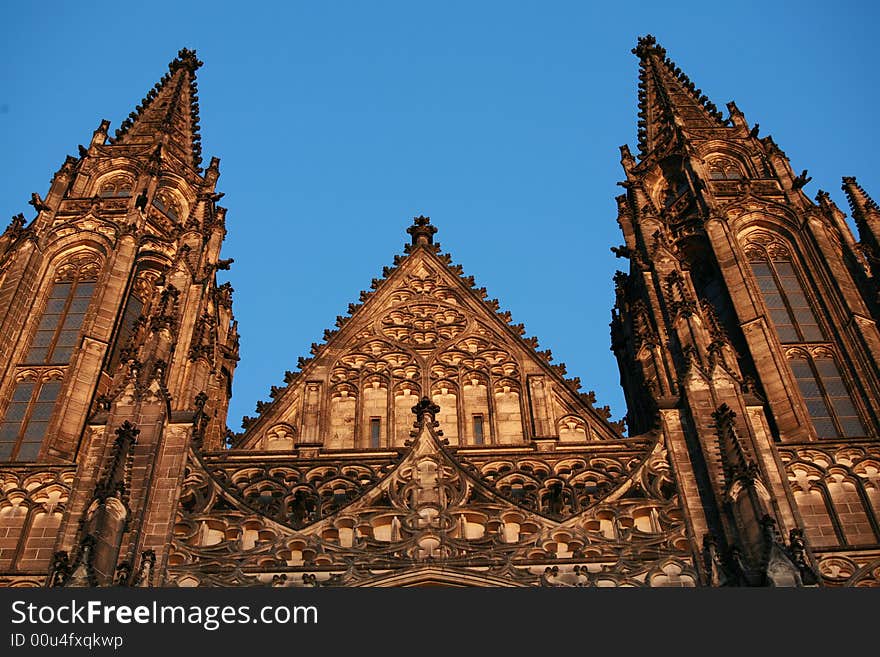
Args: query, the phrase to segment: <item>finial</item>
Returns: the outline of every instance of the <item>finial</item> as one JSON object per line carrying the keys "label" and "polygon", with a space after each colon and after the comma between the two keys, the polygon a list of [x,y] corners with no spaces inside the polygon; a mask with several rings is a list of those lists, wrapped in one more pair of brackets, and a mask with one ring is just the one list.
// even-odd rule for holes
{"label": "finial", "polygon": [[632,49],[632,53],[643,59],[652,54],[655,54],[661,57],[665,57],[666,53],[665,49],[657,43],[656,38],[652,35],[648,34],[643,37],[639,37],[636,48]]}
{"label": "finial", "polygon": [[26,224],[26,220],[23,213],[20,213],[13,216],[11,221],[4,234],[10,234],[14,236],[20,235]]}
{"label": "finial", "polygon": [[202,61],[198,60],[195,50],[191,50],[183,47],[178,53],[176,59],[169,64],[169,71],[173,72],[180,68],[185,68],[192,72],[193,72],[203,65]]}
{"label": "finial", "polygon": [[407,232],[412,236],[412,245],[429,245],[433,244],[433,235],[437,232],[437,228],[430,224],[430,218],[420,215],[415,217],[413,225],[407,228]]}
{"label": "finial", "polygon": [[209,165],[205,171],[204,177],[206,181],[211,187],[212,190],[220,174],[219,168],[220,160],[218,157],[212,157]]}
{"label": "finial", "polygon": [[621,163],[626,173],[629,174],[636,164],[636,159],[632,154],[628,145],[625,144],[620,147],[621,159]]}
{"label": "finial", "polygon": [[433,403],[429,397],[423,396],[419,402],[411,408],[412,412],[416,415],[419,426],[427,420],[433,423],[435,420],[436,414],[439,413],[440,409],[439,405]]}
{"label": "finial", "polygon": [[728,119],[731,124],[737,128],[748,129],[748,124],[742,111],[738,107],[734,101],[731,101],[726,104],[729,114]]}
{"label": "finial", "polygon": [[108,131],[110,124],[109,120],[104,119],[94,132],[90,144],[90,148],[91,148],[97,145],[105,145],[108,135]]}

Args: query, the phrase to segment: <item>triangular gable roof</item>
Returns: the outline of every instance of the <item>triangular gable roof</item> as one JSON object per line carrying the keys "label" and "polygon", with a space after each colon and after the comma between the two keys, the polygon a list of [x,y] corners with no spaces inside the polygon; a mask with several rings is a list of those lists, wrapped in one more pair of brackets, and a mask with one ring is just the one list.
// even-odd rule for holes
{"label": "triangular gable roof", "polygon": [[490,371],[495,379],[525,387],[524,377],[541,375],[552,387],[561,412],[577,415],[588,423],[594,439],[619,440],[621,429],[608,422],[609,411],[592,407],[593,393],[579,393],[580,380],[564,378],[565,364],[552,364],[550,351],[539,351],[537,338],[526,338],[524,326],[512,323],[510,312],[502,311],[496,299],[487,299],[486,288],[477,288],[472,276],[466,276],[449,254],[440,253],[440,245],[432,241],[435,229],[426,217],[417,217],[408,232],[413,236],[403,255],[395,257],[393,266],[384,268],[382,279],[373,279],[370,291],[361,293],[359,304],[350,304],[348,317],[337,317],[337,329],[325,331],[325,343],[312,345],[312,357],[299,359],[300,372],[287,372],[285,387],[272,387],[273,402],[258,402],[256,418],[244,418],[245,433],[235,442],[238,448],[254,448],[265,430],[276,424],[286,424],[296,431],[296,406],[302,404],[306,382],[325,381],[331,385],[345,377],[336,369],[374,367],[378,372],[384,365],[374,361],[380,351],[397,383],[411,383],[416,399],[443,376],[444,363],[453,363],[479,374],[481,367]]}

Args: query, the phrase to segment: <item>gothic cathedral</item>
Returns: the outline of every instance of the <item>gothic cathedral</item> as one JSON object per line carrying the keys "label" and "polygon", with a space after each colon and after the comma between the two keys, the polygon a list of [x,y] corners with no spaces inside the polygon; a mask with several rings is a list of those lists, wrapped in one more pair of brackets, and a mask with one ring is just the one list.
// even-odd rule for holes
{"label": "gothic cathedral", "polygon": [[218,202],[219,159],[201,167],[195,52],[184,49],[112,137],[104,120],[76,157],[67,156],[45,196],[31,195],[35,218],[15,217],[0,239],[0,583],[7,586],[544,586],[555,587],[878,586],[880,578],[880,208],[852,177],[842,179],[859,238],[825,192],[810,200],[782,150],[730,102],[726,119],[649,36],[639,39],[639,154],[621,147],[624,192],[617,200],[624,243],[612,250],[629,264],[616,277],[611,339],[628,407],[626,425],[614,422],[558,363],[441,249],[429,218],[415,217],[404,250],[312,350],[234,434],[227,429],[227,409],[239,353],[230,284],[218,284],[226,211]]}

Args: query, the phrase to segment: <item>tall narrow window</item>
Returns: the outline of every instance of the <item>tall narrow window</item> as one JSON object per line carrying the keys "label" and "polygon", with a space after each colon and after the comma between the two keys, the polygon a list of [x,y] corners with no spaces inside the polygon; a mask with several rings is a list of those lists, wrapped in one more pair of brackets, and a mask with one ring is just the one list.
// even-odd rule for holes
{"label": "tall narrow window", "polygon": [[479,414],[473,416],[473,425],[474,445],[484,445],[484,438],[483,415]]}
{"label": "tall narrow window", "polygon": [[127,300],[111,356],[107,366],[109,372],[114,372],[115,368],[119,361],[122,349],[127,345],[128,341],[132,334],[136,322],[142,313],[144,308],[144,303],[132,294]]}
{"label": "tall narrow window", "polygon": [[[0,422],[0,461],[32,461],[38,458],[61,388],[63,370],[57,368],[68,364],[78,343],[83,321],[96,285],[101,263],[93,253],[80,253],[59,265],[27,353],[19,363],[20,377],[13,387],[9,403]],[[40,368],[41,364],[56,366],[51,368]]]}
{"label": "tall narrow window", "polygon": [[56,401],[61,387],[61,381],[53,380],[41,384],[33,381],[22,381],[17,383],[13,391],[12,400],[8,407],[3,421],[0,425],[0,461],[36,461]]}
{"label": "tall narrow window", "polygon": [[789,361],[818,437],[829,439],[845,437],[863,437],[867,435],[864,425],[860,418],[837,365],[832,357],[825,355],[808,358],[798,353],[796,358]]}
{"label": "tall narrow window", "polygon": [[376,417],[370,419],[370,448],[377,448],[380,446],[381,426],[381,419]]}
{"label": "tall narrow window", "polygon": [[84,316],[96,286],[97,268],[92,266],[77,267],[69,266],[59,269],[58,276],[50,291],[47,302],[29,350],[25,358],[26,364],[65,364],[69,362],[77,343]]}
{"label": "tall narrow window", "polygon": [[791,261],[786,255],[785,259],[776,257],[768,260],[752,260],[751,266],[770,316],[782,343],[813,342],[823,341],[825,337]]}

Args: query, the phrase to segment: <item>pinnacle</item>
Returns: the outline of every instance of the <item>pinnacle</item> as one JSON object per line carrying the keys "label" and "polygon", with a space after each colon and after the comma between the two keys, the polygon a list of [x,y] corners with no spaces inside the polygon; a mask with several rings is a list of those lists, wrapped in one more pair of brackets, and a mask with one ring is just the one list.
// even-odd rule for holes
{"label": "pinnacle", "polygon": [[183,48],[169,64],[167,73],[150,89],[142,100],[121,124],[110,143],[129,145],[162,145],[163,149],[172,152],[177,158],[201,173],[201,138],[199,134],[199,115],[198,94],[195,72],[203,63],[198,59],[194,50]]}
{"label": "pinnacle", "polygon": [[855,177],[847,176],[842,178],[842,189],[846,195],[849,203],[853,218],[857,220],[863,220],[869,212],[880,212],[878,205],[858,183]]}
{"label": "pinnacle", "polygon": [[665,58],[666,50],[658,44],[655,37],[650,34],[648,34],[642,37],[638,37],[637,42],[637,46],[631,52],[637,55],[640,59],[644,59],[653,53]]}
{"label": "pinnacle", "polygon": [[639,106],[639,148],[642,156],[673,142],[673,135],[682,129],[695,128],[720,127],[725,125],[723,117],[717,108],[673,61],[666,56],[666,51],[651,34],[638,39],[637,46],[631,51],[640,58],[638,102]]}
{"label": "pinnacle", "polygon": [[431,225],[430,218],[422,215],[413,218],[413,225],[407,228],[407,233],[411,235],[412,239],[412,246],[423,245],[434,245],[433,237],[437,230],[436,226]]}
{"label": "pinnacle", "polygon": [[183,48],[178,51],[177,57],[169,63],[169,70],[172,74],[174,72],[179,68],[185,68],[193,73],[204,64],[202,61],[198,60],[195,50],[191,50],[186,48]]}

